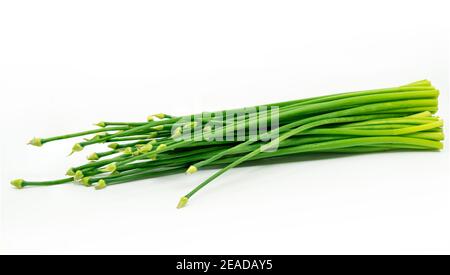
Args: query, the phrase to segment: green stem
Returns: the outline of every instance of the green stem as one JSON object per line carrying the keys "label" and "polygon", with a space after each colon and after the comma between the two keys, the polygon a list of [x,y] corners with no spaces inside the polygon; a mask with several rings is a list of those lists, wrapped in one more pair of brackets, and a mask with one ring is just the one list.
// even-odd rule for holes
{"label": "green stem", "polygon": [[117,127],[103,128],[86,131],[71,134],[58,136],[47,138],[45,138],[41,139],[41,143],[43,144],[54,141],[68,139],[76,137],[79,137],[94,134],[101,133],[111,131],[121,131],[125,130],[130,129],[130,127],[122,126],[121,127]]}
{"label": "green stem", "polygon": [[[442,149],[442,143],[428,140],[400,137],[365,137],[363,138],[357,138],[325,142],[283,149],[276,152],[269,153],[264,157],[269,157],[294,154],[298,154],[300,152],[307,152],[325,150],[329,150],[359,146],[363,146],[377,144],[388,144],[392,143],[401,144],[413,145],[432,148],[437,150]],[[257,157],[262,152],[261,148],[259,148],[238,159],[224,168],[217,172],[195,188],[185,196],[188,199],[215,179],[229,170],[249,160]]]}
{"label": "green stem", "polygon": [[73,178],[66,178],[64,179],[48,181],[33,182],[31,181],[23,181],[22,183],[22,187],[33,186],[50,186],[59,185],[67,183],[73,182]]}

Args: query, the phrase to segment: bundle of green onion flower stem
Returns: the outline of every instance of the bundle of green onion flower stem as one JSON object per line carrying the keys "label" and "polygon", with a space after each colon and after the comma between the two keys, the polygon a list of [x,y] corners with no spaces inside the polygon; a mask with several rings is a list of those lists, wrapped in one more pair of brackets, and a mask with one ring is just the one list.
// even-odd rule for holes
{"label": "bundle of green onion flower stem", "polygon": [[[48,138],[35,138],[29,143],[38,147],[50,142],[84,136],[91,136],[73,146],[72,153],[81,151],[90,145],[107,143],[108,149],[89,155],[87,164],[70,168],[67,172],[67,177],[59,180],[35,182],[19,179],[12,181],[12,185],[20,189],[29,186],[48,186],[76,182],[99,190],[111,185],[181,173],[193,174],[200,169],[215,168],[220,169],[180,199],[178,208],[184,207],[193,195],[228,170],[244,163],[254,165],[263,164],[264,160],[282,161],[287,158],[302,155],[336,153],[366,153],[392,151],[396,150],[437,151],[443,148],[443,121],[437,116],[439,91],[433,87],[429,81],[423,80],[403,86],[338,94],[251,107],[247,108],[197,114],[177,117],[164,114],[151,115],[145,122],[100,122],[97,129],[78,133]],[[233,115],[240,112],[245,114],[238,119]],[[245,112],[249,109],[258,110],[255,114]],[[256,126],[267,125],[264,131]],[[250,136],[251,129],[258,129]],[[238,136],[238,132],[246,134]]]}

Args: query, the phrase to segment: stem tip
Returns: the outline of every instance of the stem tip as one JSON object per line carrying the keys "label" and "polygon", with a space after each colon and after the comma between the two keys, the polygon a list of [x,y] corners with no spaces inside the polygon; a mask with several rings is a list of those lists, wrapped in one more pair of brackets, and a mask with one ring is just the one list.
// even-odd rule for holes
{"label": "stem tip", "polygon": [[22,189],[23,187],[24,180],[22,179],[16,179],[12,181],[11,180],[11,185],[12,185],[18,189]]}
{"label": "stem tip", "polygon": [[173,132],[172,137],[170,138],[175,139],[179,137],[182,136],[182,129],[181,127],[177,127]]}
{"label": "stem tip", "polygon": [[186,174],[191,175],[197,172],[198,171],[197,167],[193,166],[191,166],[187,169]]}
{"label": "stem tip", "polygon": [[110,164],[100,171],[104,172],[109,173],[107,172],[111,173],[114,173],[117,169],[117,165],[116,163],[112,163]]}
{"label": "stem tip", "polygon": [[81,182],[82,182],[83,185],[87,187],[90,187],[91,185],[90,181],[90,177],[84,177]]}
{"label": "stem tip", "polygon": [[71,168],[67,170],[66,174],[67,176],[71,176],[71,177],[75,176],[75,170],[74,172],[73,168]]}
{"label": "stem tip", "polygon": [[71,155],[75,153],[76,152],[81,152],[84,148],[83,146],[77,143],[77,144],[74,145],[72,149],[72,152],[69,154]]}
{"label": "stem tip", "polygon": [[168,146],[166,144],[162,144],[158,146],[156,150],[158,152],[163,150]]}
{"label": "stem tip", "polygon": [[165,114],[161,113],[153,115],[159,119],[163,119],[167,116]]}
{"label": "stem tip", "polygon": [[94,153],[90,155],[90,157],[89,155],[87,159],[93,161],[99,160],[100,159],[98,155],[96,154],[98,153]]}
{"label": "stem tip", "polygon": [[138,151],[143,154],[143,153],[147,153],[151,151],[153,149],[153,145],[150,143],[147,144],[139,148]]}
{"label": "stem tip", "polygon": [[112,143],[108,145],[108,147],[115,150],[116,149],[120,146],[119,145],[118,143]]}
{"label": "stem tip", "polygon": [[179,202],[177,206],[177,209],[180,209],[186,206],[189,200],[189,198],[187,197],[182,197]]}
{"label": "stem tip", "polygon": [[96,124],[95,125],[99,127],[103,128],[107,126],[105,122],[103,121],[100,122]]}
{"label": "stem tip", "polygon": [[36,138],[36,137],[34,138],[27,144],[32,145],[37,147],[41,147],[43,146],[42,139],[40,138]]}
{"label": "stem tip", "polygon": [[128,155],[132,155],[133,153],[133,149],[130,147],[125,148],[122,152],[123,154]]}
{"label": "stem tip", "polygon": [[84,177],[84,175],[82,171],[80,170],[76,171],[76,172],[74,176],[74,180],[77,181],[81,181]]}
{"label": "stem tip", "polygon": [[96,190],[101,190],[107,187],[106,181],[104,180],[100,180],[95,187]]}
{"label": "stem tip", "polygon": [[164,130],[164,125],[159,125],[152,128],[152,129],[156,131],[160,131]]}

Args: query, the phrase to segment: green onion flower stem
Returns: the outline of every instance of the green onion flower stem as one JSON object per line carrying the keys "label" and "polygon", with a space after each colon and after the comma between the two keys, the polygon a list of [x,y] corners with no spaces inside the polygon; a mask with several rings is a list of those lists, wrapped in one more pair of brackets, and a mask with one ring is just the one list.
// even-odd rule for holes
{"label": "green onion flower stem", "polygon": [[[190,198],[224,173],[239,165],[261,165],[271,161],[281,161],[297,156],[307,157],[312,154],[347,154],[395,151],[437,151],[442,149],[444,137],[442,120],[434,115],[438,110],[439,91],[426,79],[402,86],[329,95],[235,109],[186,115],[177,117],[161,113],[149,116],[146,121],[134,122],[102,122],[95,124],[101,128],[76,133],[46,138],[35,138],[29,143],[38,147],[50,142],[80,137],[85,139],[73,146],[72,153],[82,151],[88,146],[105,144],[110,150],[92,153],[87,157],[90,162],[73,167],[67,171],[68,177],[58,180],[35,182],[18,179],[10,183],[18,188],[37,186],[49,186],[75,182],[79,182],[86,186],[93,186],[98,190],[112,185],[182,173],[192,174],[201,169],[220,169],[180,199],[178,208],[184,207]],[[261,125],[268,125],[267,131],[260,131],[250,136],[250,129],[256,129]],[[257,115],[252,114],[250,110],[258,110]],[[245,133],[237,139],[237,133]],[[273,124],[275,118],[279,124]]]}

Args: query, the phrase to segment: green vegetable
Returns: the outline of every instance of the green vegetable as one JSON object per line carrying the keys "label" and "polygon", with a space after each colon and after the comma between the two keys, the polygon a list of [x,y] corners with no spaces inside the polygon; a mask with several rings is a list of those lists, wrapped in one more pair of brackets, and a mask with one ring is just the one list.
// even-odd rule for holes
{"label": "green vegetable", "polygon": [[[269,161],[283,161],[293,156],[316,154],[349,154],[407,150],[420,151],[440,151],[443,147],[443,121],[437,116],[439,91],[433,87],[429,81],[421,80],[404,86],[339,94],[254,106],[245,108],[195,114],[177,117],[164,114],[151,115],[144,122],[102,122],[95,124],[101,128],[77,133],[46,138],[34,138],[29,144],[40,147],[47,143],[76,137],[91,136],[73,146],[72,153],[81,151],[91,145],[103,143],[112,150],[92,153],[88,157],[89,163],[70,168],[67,172],[68,177],[58,180],[39,182],[33,182],[20,179],[12,181],[12,185],[19,189],[31,186],[50,186],[75,182],[100,190],[113,185],[185,172],[190,175],[201,169],[221,169],[181,198],[177,208],[183,208],[191,197],[221,175],[239,165],[262,165]],[[268,125],[267,131],[264,131],[261,125]],[[233,139],[227,139],[230,135]]]}

